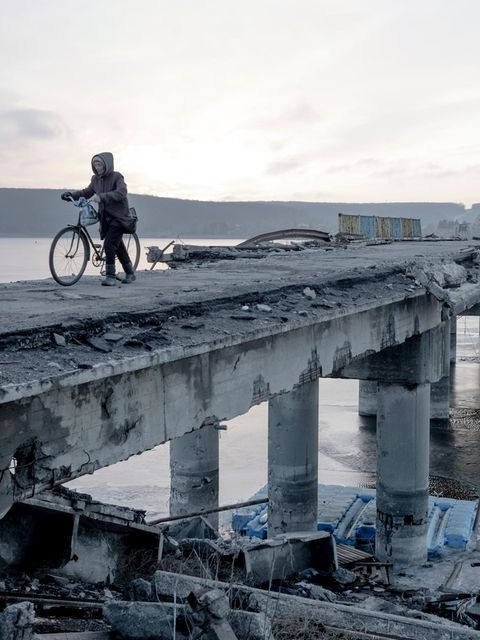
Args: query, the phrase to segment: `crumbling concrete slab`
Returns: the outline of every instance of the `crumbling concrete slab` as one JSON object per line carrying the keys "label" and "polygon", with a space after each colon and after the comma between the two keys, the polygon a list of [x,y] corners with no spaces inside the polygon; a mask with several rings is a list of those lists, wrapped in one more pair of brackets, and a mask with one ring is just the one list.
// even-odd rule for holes
{"label": "crumbling concrete slab", "polygon": [[33,624],[35,615],[33,604],[28,602],[22,602],[8,606],[0,615],[0,640],[33,640]]}
{"label": "crumbling concrete slab", "polygon": [[[269,619],[263,614],[230,609],[229,602],[224,590],[204,588],[195,585],[194,593],[189,592],[189,603],[195,601],[193,608],[177,603],[151,602],[153,603],[119,601],[106,604],[103,611],[104,620],[111,626],[113,632],[116,636],[130,640],[171,640],[173,636],[179,640],[194,637],[217,638],[221,640],[274,640]],[[213,635],[208,635],[209,628]],[[198,597],[191,598],[196,593]],[[204,630],[205,636],[201,635]]]}
{"label": "crumbling concrete slab", "polygon": [[418,611],[411,611],[411,617],[405,613],[400,615],[376,611],[372,612],[359,607],[315,600],[279,593],[266,591],[238,584],[230,584],[193,577],[157,571],[153,578],[153,586],[160,597],[175,597],[180,601],[186,599],[191,590],[203,586],[221,589],[228,593],[231,605],[235,606],[240,605],[251,610],[264,613],[269,617],[290,619],[298,616],[327,626],[353,631],[383,634],[407,639],[438,640],[479,640],[480,633],[461,625],[439,618],[437,622],[426,620],[418,620]]}
{"label": "crumbling concrete slab", "polygon": [[128,579],[127,574],[150,557],[152,569],[156,566],[163,536],[157,527],[146,525],[144,521],[145,512],[96,502],[87,495],[63,489],[52,493],[47,493],[14,505],[0,523],[0,569],[30,573],[36,569],[55,570],[65,576],[93,583],[100,582],[110,583]]}
{"label": "crumbling concrete slab", "polygon": [[184,634],[178,627],[179,618],[184,618],[186,614],[186,608],[181,605],[162,603],[153,603],[118,601],[109,603],[104,606],[103,613],[104,620],[111,625],[112,630],[118,637],[130,640],[171,640],[174,635],[174,628],[176,640],[188,640],[188,627],[183,623]]}
{"label": "crumbling concrete slab", "polygon": [[271,625],[270,618],[264,614],[259,613],[232,609],[229,614],[228,619],[231,626],[234,632],[239,639],[248,640],[275,640]]}
{"label": "crumbling concrete slab", "polygon": [[310,567],[319,570],[330,572],[338,568],[334,538],[327,532],[308,532],[304,533],[297,532],[280,535],[262,542],[253,542],[242,546],[242,553],[245,566],[246,580],[251,584],[255,585],[268,584],[275,580],[283,580]]}

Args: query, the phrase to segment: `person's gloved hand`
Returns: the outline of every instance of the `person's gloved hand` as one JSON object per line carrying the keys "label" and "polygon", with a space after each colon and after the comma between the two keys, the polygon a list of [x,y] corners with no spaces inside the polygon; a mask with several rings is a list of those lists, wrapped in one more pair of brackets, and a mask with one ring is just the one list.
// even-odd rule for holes
{"label": "person's gloved hand", "polygon": [[89,201],[93,203],[95,203],[99,204],[101,201],[100,195],[96,194],[92,196]]}
{"label": "person's gloved hand", "polygon": [[72,199],[72,194],[70,191],[66,191],[62,193],[60,197],[61,197],[62,200],[66,201],[70,200],[71,197]]}

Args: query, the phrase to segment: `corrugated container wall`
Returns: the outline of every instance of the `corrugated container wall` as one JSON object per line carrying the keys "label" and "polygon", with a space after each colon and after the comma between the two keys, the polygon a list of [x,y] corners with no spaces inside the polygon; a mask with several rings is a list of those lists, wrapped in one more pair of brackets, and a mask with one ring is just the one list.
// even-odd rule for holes
{"label": "corrugated container wall", "polygon": [[390,218],[386,217],[376,217],[376,231],[377,229],[376,237],[381,238],[388,238],[392,237],[390,227]]}
{"label": "corrugated container wall", "polygon": [[376,225],[374,216],[359,216],[360,220],[360,225],[359,223],[360,231],[361,235],[372,238],[376,237]]}
{"label": "corrugated container wall", "polygon": [[399,218],[392,218],[390,219],[390,223],[391,237],[397,239],[403,238],[402,237],[402,226],[401,219]]}
{"label": "corrugated container wall", "polygon": [[342,233],[354,235],[361,235],[360,226],[360,216],[356,215],[350,215],[339,213],[339,231]]}
{"label": "corrugated container wall", "polygon": [[370,238],[377,238],[408,239],[421,237],[421,223],[420,219],[403,218],[395,218],[378,216],[349,215],[340,213],[339,216],[339,232],[349,235],[358,235]]}

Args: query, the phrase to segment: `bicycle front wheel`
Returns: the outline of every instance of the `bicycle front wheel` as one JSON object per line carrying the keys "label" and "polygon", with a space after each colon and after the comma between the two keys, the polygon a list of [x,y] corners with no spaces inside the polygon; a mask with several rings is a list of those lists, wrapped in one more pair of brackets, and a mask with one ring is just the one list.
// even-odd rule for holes
{"label": "bicycle front wheel", "polygon": [[51,273],[56,282],[63,286],[70,286],[76,283],[80,279],[84,272],[89,258],[89,247],[88,242],[84,234],[77,227],[69,226],[59,231],[53,240],[50,248],[49,259],[49,265]]}
{"label": "bicycle front wheel", "polygon": [[139,263],[140,257],[140,242],[138,237],[136,233],[124,235],[124,242],[131,261],[133,265],[134,271],[136,271]]}

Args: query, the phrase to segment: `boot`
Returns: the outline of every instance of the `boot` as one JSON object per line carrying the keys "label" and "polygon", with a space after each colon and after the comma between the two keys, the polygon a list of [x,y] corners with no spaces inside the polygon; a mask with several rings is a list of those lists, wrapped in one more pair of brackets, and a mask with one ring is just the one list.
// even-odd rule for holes
{"label": "boot", "polygon": [[104,280],[101,281],[102,286],[116,286],[116,284],[115,265],[106,265],[106,269],[105,276]]}
{"label": "boot", "polygon": [[124,264],[125,277],[120,281],[125,284],[129,284],[135,281],[136,277],[134,273],[133,266],[131,262],[130,262],[125,265]]}

